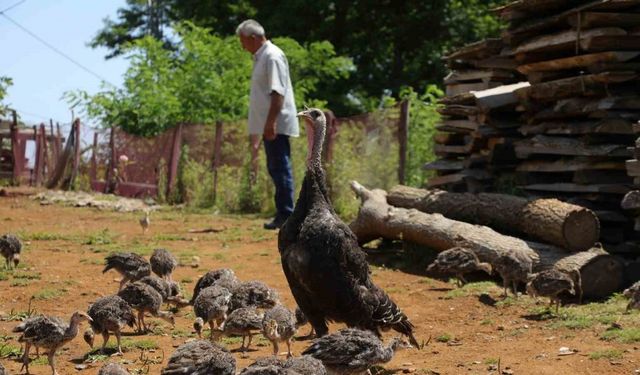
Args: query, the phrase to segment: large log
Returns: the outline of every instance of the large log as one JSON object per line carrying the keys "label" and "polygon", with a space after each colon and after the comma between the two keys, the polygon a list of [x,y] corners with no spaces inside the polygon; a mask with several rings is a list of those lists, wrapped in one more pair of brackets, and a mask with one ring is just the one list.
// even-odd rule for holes
{"label": "large log", "polygon": [[422,245],[438,251],[442,251],[457,246],[467,247],[476,253],[481,261],[492,263],[499,257],[510,252],[518,251],[530,257],[533,261],[535,272],[554,267],[567,271],[579,270],[582,277],[582,288],[584,297],[590,299],[604,298],[619,290],[623,284],[623,264],[600,247],[591,248],[587,251],[570,254],[554,246],[525,241],[518,238],[503,235],[488,227],[448,219],[440,214],[429,214],[413,209],[398,208],[388,204],[386,192],[378,189],[368,190],[356,182],[352,182],[351,187],[361,200],[361,205],[358,217],[349,225],[362,244],[381,237],[394,240],[400,239]]}
{"label": "large log", "polygon": [[427,190],[398,185],[390,190],[387,197],[388,203],[393,206],[407,208],[414,208],[426,213],[439,213],[450,219],[488,226],[504,233],[522,235],[573,251],[582,251],[590,248],[599,240],[599,222],[597,216],[590,210],[583,207],[562,202],[555,199],[539,199],[530,201],[524,198],[504,194],[484,193],[477,194],[463,193],[454,193],[436,189]]}

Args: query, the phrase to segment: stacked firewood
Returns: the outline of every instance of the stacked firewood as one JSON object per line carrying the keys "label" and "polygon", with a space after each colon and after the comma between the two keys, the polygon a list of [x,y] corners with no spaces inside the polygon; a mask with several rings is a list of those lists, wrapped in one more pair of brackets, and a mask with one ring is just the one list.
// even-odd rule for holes
{"label": "stacked firewood", "polygon": [[[520,87],[511,85],[514,81],[506,81],[504,86],[486,88],[482,91],[464,93],[455,85],[443,101],[445,119],[437,128],[455,135],[436,135],[436,152],[439,159],[425,167],[438,170],[438,175],[429,185],[443,187],[450,191],[505,191],[499,183],[507,181],[529,198],[556,198],[588,208],[597,214],[601,224],[601,242],[621,245],[638,239],[638,233],[634,231],[634,217],[620,207],[624,195],[640,184],[640,152],[634,149],[640,115],[640,92],[637,87],[640,80],[640,0],[604,0],[590,1],[558,0],[518,0],[497,10],[508,25],[500,40],[493,41],[480,52],[483,61],[511,61],[515,67],[514,79],[529,82]],[[469,46],[448,56],[449,65],[454,71],[460,68],[458,61],[480,60],[467,52]],[[494,98],[491,90],[502,95],[509,92],[509,105],[482,107],[480,98]],[[466,148],[447,148],[453,139],[478,140],[479,129],[491,130],[490,136],[479,136],[480,143],[462,143]],[[487,127],[493,118],[509,119],[506,128]],[[451,126],[451,122],[468,125],[473,128],[465,134]],[[484,183],[470,186],[468,180],[479,175]],[[495,144],[499,144],[502,152],[497,157]],[[466,184],[450,185],[462,181]]]}
{"label": "stacked firewood", "polygon": [[443,121],[436,126],[438,132],[435,137],[435,153],[440,159],[425,166],[426,169],[437,171],[438,176],[429,180],[429,186],[443,186],[454,190],[473,191],[483,191],[494,182],[491,167],[507,167],[510,158],[505,158],[504,144],[518,136],[517,130],[518,124],[515,108],[518,100],[514,90],[527,86],[527,82],[519,82],[523,77],[515,70],[516,64],[513,58],[499,56],[505,45],[500,39],[488,39],[461,48],[445,58],[452,72],[444,80],[447,96],[441,100],[442,107],[438,110],[443,116]]}
{"label": "stacked firewood", "polygon": [[519,71],[526,76],[531,85],[516,92],[525,111],[519,131],[526,138],[515,143],[515,154],[520,161],[517,167],[519,185],[531,196],[556,197],[593,209],[599,217],[602,225],[602,240],[613,243],[621,243],[633,228],[631,221],[621,213],[619,207],[623,196],[632,188],[633,179],[627,175],[625,162],[632,157],[629,147],[636,141],[632,125],[640,118],[640,96],[637,89],[640,67],[640,1],[597,1],[583,2],[555,0],[528,0],[511,3],[500,10],[501,16],[510,23],[503,35],[508,47],[501,55],[515,58]]}

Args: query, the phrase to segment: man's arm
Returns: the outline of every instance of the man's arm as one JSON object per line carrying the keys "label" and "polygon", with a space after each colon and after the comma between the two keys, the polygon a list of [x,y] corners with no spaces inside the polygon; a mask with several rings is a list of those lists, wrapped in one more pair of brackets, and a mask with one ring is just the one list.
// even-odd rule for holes
{"label": "man's arm", "polygon": [[271,101],[269,110],[267,118],[265,123],[263,135],[265,140],[273,141],[276,137],[276,121],[279,114],[282,108],[284,100],[283,96],[274,91],[272,91],[270,95],[271,97]]}

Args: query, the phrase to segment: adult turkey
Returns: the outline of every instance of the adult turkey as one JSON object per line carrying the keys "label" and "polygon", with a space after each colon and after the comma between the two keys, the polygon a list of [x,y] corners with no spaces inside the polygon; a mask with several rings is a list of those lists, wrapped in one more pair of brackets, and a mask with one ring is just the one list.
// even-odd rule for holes
{"label": "adult turkey", "polygon": [[373,283],[364,251],[359,246],[355,234],[336,214],[328,197],[324,171],[321,165],[321,154],[327,120],[321,110],[312,108],[297,114],[306,120],[308,140],[312,146],[307,161],[307,168],[299,196],[294,211],[279,232],[278,244],[283,269],[296,302],[320,337],[328,333],[327,321],[343,322],[348,326],[372,331],[379,336],[381,330],[393,329],[408,336],[414,346],[419,347],[413,333],[414,326],[400,309],[383,290]]}

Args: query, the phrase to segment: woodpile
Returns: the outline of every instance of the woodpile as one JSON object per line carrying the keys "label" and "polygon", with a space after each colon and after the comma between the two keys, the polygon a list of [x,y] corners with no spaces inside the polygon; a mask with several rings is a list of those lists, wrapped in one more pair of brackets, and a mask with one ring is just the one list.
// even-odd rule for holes
{"label": "woodpile", "polygon": [[[450,91],[456,96],[444,98],[441,113],[446,116],[438,130],[449,131],[454,135],[438,135],[436,141],[437,161],[424,166],[439,171],[429,186],[440,186],[450,191],[505,191],[505,182],[528,198],[555,198],[590,209],[598,216],[601,226],[600,241],[616,245],[619,251],[640,251],[632,242],[640,239],[639,233],[634,231],[634,217],[620,207],[623,197],[635,187],[640,186],[640,150],[634,147],[640,128],[640,92],[637,87],[640,80],[640,0],[608,0],[586,1],[558,0],[518,0],[498,9],[498,14],[509,23],[500,40],[491,40],[491,48],[485,48],[480,57],[462,53],[474,61],[512,61],[515,68],[512,77],[523,76],[520,88],[507,81],[504,85],[473,92]],[[483,129],[493,117],[509,118],[509,126],[497,130],[493,126],[489,136],[481,137],[475,128],[468,132],[469,137],[460,136],[461,131],[443,125],[453,120]],[[509,105],[483,108],[479,99],[488,96],[494,101],[494,95],[484,93],[491,91],[510,94]],[[444,141],[473,138],[477,143],[467,142],[460,150],[445,147]],[[501,145],[501,154],[496,156],[496,144]],[[467,181],[475,178],[482,182],[472,184]],[[451,69],[458,69],[458,65],[450,63]]]}
{"label": "woodpile", "polygon": [[444,80],[447,96],[441,100],[442,107],[438,110],[443,116],[443,121],[436,126],[438,132],[435,137],[435,153],[440,159],[425,166],[426,169],[437,171],[438,176],[429,180],[429,186],[437,186],[466,191],[482,191],[493,183],[493,168],[508,168],[513,160],[513,152],[504,146],[519,136],[517,132],[518,121],[514,108],[519,99],[514,92],[518,89],[529,85],[525,82],[520,82],[521,76],[516,70],[515,60],[511,57],[501,57],[500,52],[505,47],[501,39],[488,39],[465,47],[451,54],[445,58],[452,71]]}

